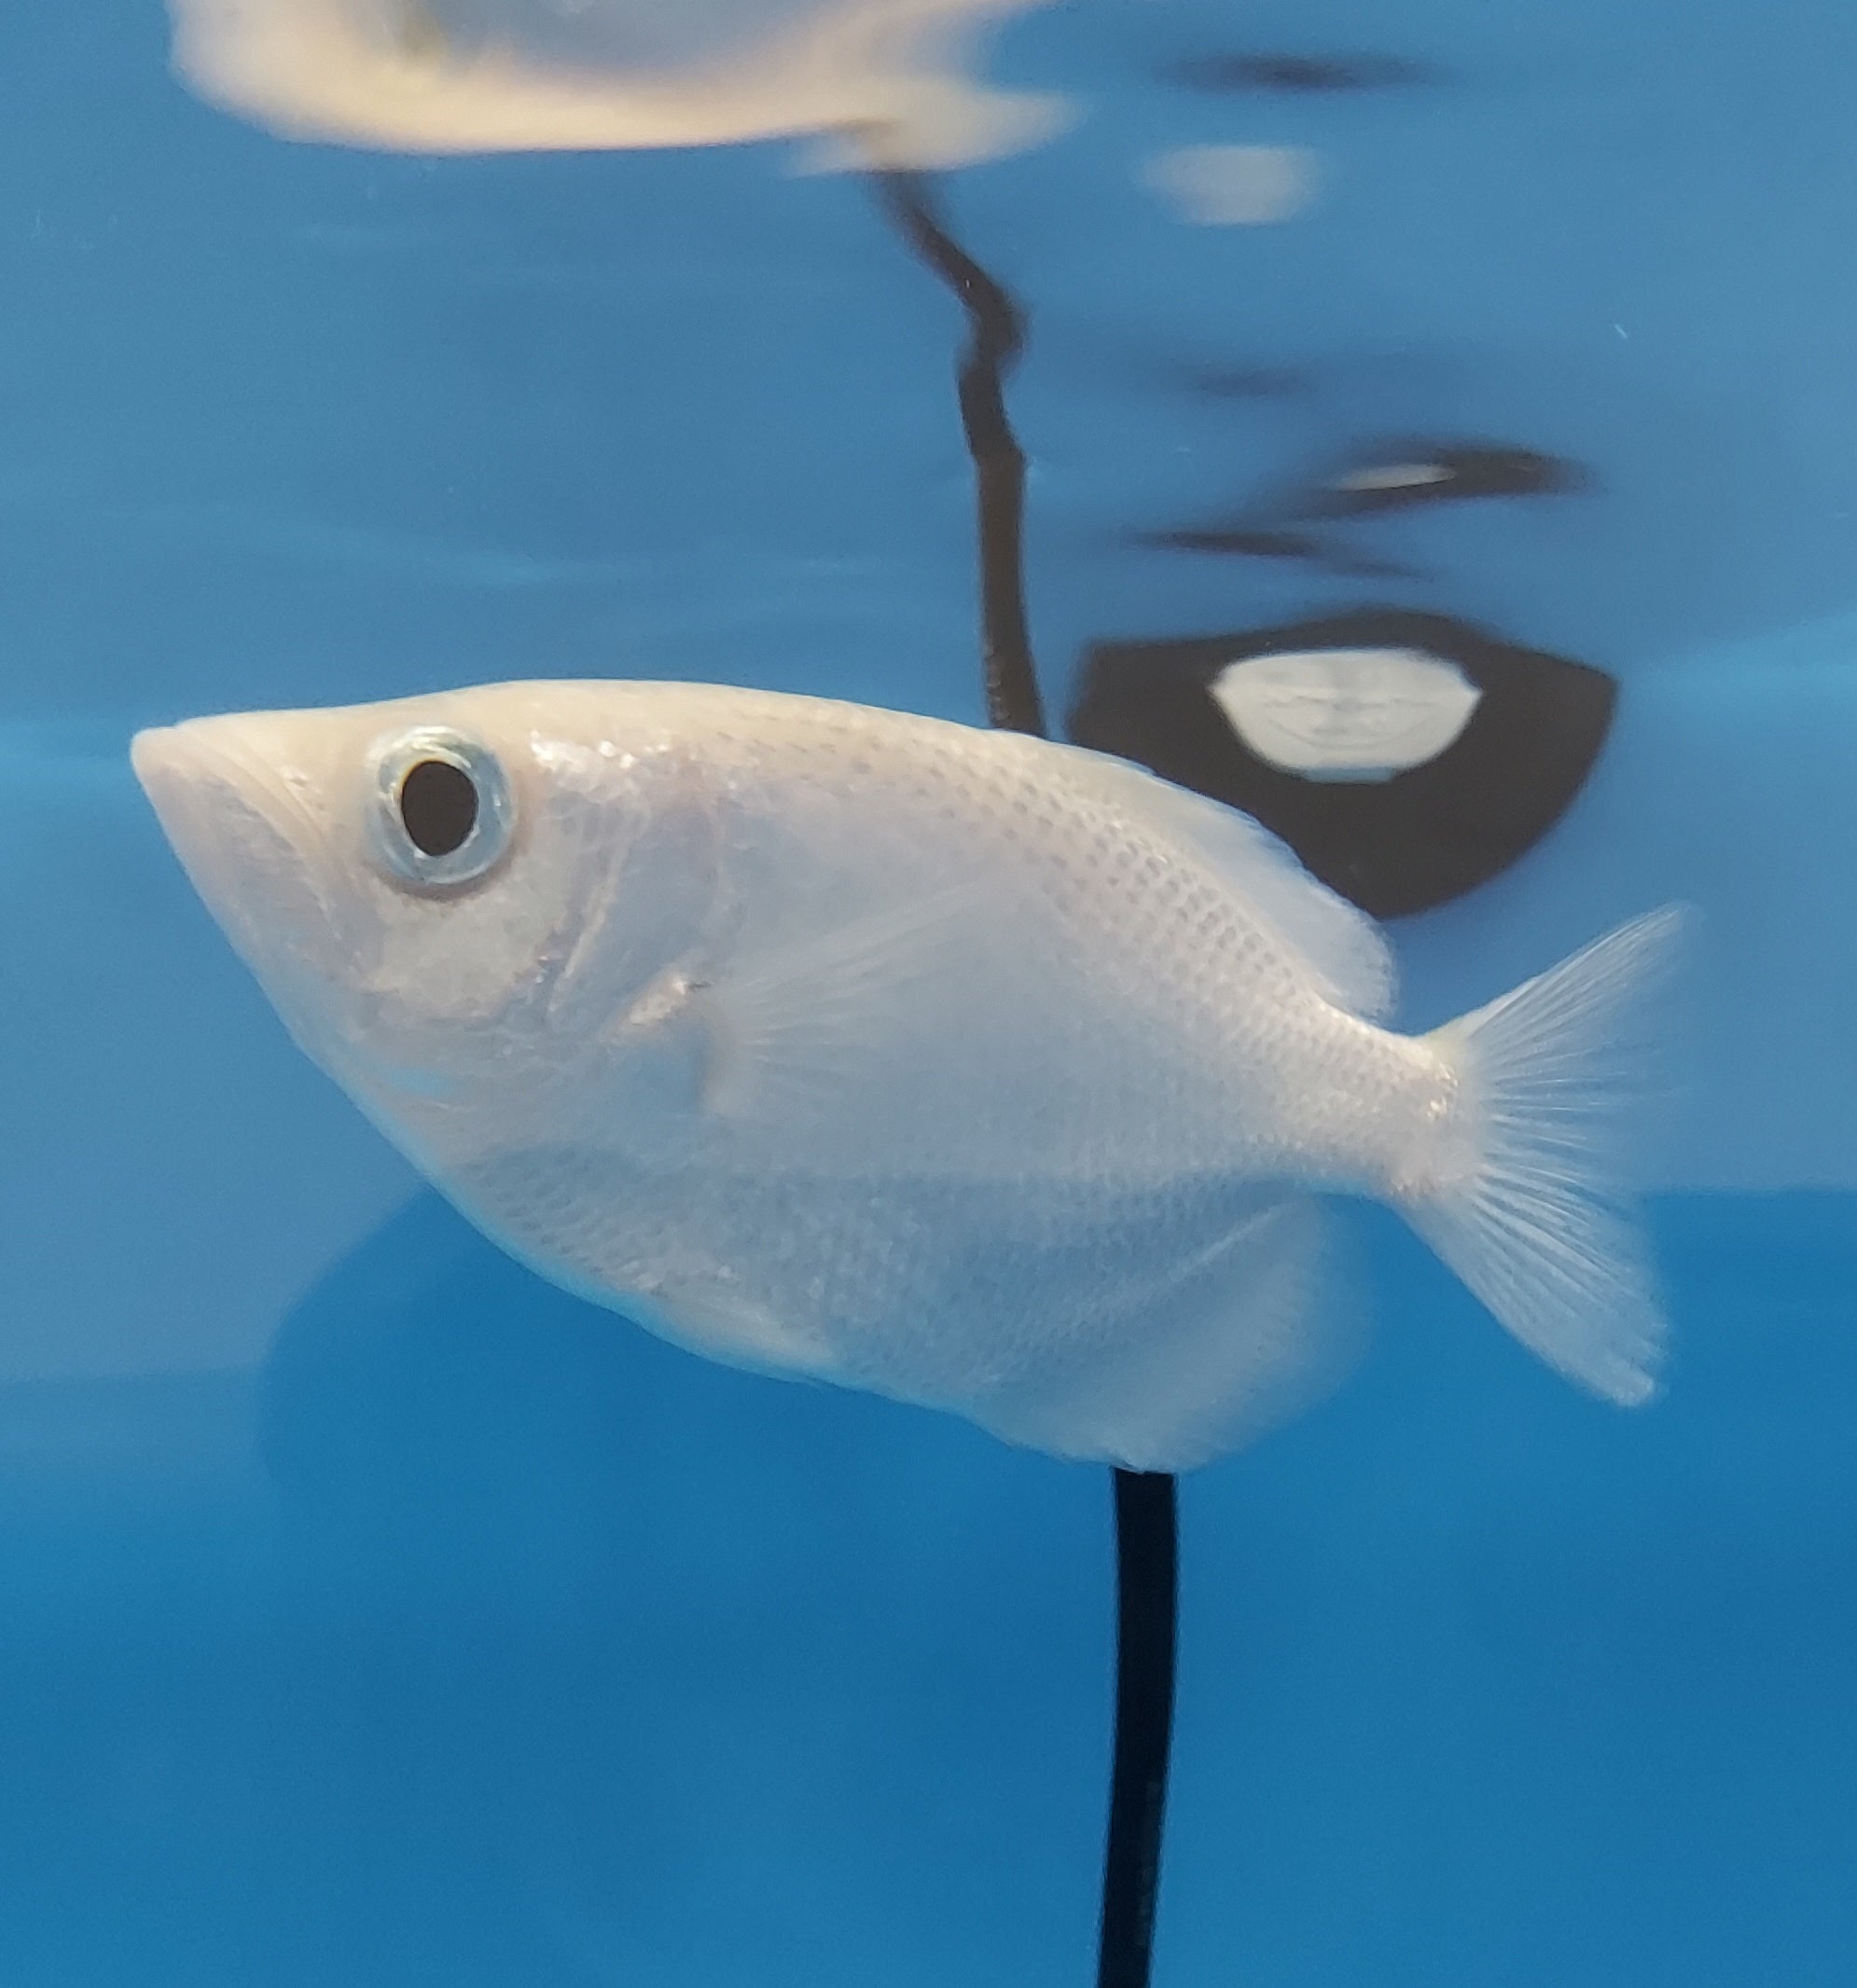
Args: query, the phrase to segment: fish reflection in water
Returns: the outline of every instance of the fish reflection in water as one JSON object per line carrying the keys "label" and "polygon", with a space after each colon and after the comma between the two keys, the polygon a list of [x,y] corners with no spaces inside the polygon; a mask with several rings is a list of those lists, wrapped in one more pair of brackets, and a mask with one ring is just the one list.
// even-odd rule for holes
{"label": "fish reflection in water", "polygon": [[284,135],[417,152],[627,148],[725,144],[795,134],[843,134],[843,148],[824,162],[948,167],[1042,143],[1069,120],[1061,98],[987,90],[963,73],[960,44],[983,21],[1046,3],[1042,0],[171,0],[176,71],[204,98]]}
{"label": "fish reflection in water", "polygon": [[1396,1207],[1519,1339],[1573,1379],[1622,1404],[1653,1392],[1664,1322],[1605,1160],[1622,1028],[1674,934],[1674,914],[1652,914],[1475,1014],[1418,1039],[1384,1029],[1393,967],[1379,932],[1249,819],[1084,750],[845,704],[705,685],[594,683],[500,685],[380,706],[204,719],[137,738],[136,768],[191,877],[301,1044],[469,1217],[534,1268],[716,1359],[953,1409],[1019,1443],[1154,1470],[1201,1463],[1307,1398],[1330,1365],[1319,1296],[1322,1194],[1361,1193]]}

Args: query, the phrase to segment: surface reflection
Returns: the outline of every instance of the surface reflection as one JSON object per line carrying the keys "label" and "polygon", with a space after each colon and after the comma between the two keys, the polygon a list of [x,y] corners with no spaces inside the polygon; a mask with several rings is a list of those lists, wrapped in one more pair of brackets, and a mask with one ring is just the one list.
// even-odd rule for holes
{"label": "surface reflection", "polygon": [[[1500,875],[1540,839],[1567,808],[1589,775],[1612,725],[1616,686],[1607,674],[1458,618],[1379,606],[1291,624],[1182,640],[1100,643],[1088,650],[1067,728],[1076,742],[1129,756],[1180,783],[1244,809],[1285,839],[1315,875],[1378,918],[1400,917],[1445,903]],[[1298,765],[1262,750],[1218,693],[1228,673],[1250,658],[1275,660],[1285,720],[1305,728],[1305,742],[1381,733],[1411,719],[1394,694],[1376,694],[1372,664],[1431,660],[1459,676],[1474,694],[1456,728],[1433,739],[1416,760],[1393,756],[1375,768],[1370,750],[1356,753],[1372,774],[1319,767],[1319,752]]]}
{"label": "surface reflection", "polygon": [[1439,81],[1439,74],[1422,64],[1382,54],[1323,55],[1288,51],[1254,51],[1200,54],[1180,60],[1166,70],[1166,79],[1186,89],[1217,93],[1268,92],[1294,95],[1340,94]]}

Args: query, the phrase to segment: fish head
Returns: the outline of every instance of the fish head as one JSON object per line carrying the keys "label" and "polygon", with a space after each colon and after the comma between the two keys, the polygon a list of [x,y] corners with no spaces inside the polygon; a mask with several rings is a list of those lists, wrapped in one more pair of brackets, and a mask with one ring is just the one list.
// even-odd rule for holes
{"label": "fish head", "polygon": [[714,875],[714,823],[674,739],[649,725],[649,700],[588,694],[597,686],[504,685],[361,707],[226,714],[140,732],[132,748],[134,769],[191,881],[298,1042],[416,1162],[440,1167],[547,1120],[562,1096],[585,1092],[594,1066],[612,1057],[611,1017],[689,947],[702,924]]}

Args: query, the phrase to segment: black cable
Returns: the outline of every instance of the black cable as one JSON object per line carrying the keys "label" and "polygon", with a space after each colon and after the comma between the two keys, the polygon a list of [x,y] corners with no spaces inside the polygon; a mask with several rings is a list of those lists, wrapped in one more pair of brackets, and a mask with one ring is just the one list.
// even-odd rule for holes
{"label": "black cable", "polygon": [[[1102,1890],[1097,1988],[1148,1988],[1173,1711],[1177,1608],[1177,1499],[1172,1476],[1118,1470],[1114,1473],[1118,1572],[1117,1669],[1115,1745]],[[1022,545],[1025,461],[1006,413],[1003,383],[1024,345],[1024,320],[1012,297],[949,236],[920,175],[894,172],[876,175],[885,212],[917,255],[955,293],[969,315],[970,339],[958,371],[958,396],[965,440],[975,466],[985,686],[990,720],[995,727],[1045,736],[1046,727],[1026,618]]]}
{"label": "black cable", "polygon": [[1174,1700],[1177,1607],[1177,1498],[1173,1476],[1117,1470],[1114,1474],[1119,1579],[1116,1738],[1102,1893],[1098,1988],[1148,1988]]}

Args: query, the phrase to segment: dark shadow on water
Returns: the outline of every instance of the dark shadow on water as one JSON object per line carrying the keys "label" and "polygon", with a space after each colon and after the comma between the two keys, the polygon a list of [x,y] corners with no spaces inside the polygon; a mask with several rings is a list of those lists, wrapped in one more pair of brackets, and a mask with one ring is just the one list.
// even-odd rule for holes
{"label": "dark shadow on water", "polygon": [[[211,1988],[943,1987],[1088,1983],[1110,1705],[1102,1478],[1010,1451],[946,1418],[725,1373],[552,1292],[424,1194],[333,1268],[284,1325],[258,1406],[241,1375],[79,1383],[0,1400],[0,1773],[12,1797],[0,1816],[0,1982]],[[1823,1962],[1857,1950],[1850,1851],[1857,1650],[1857,1196],[1670,1199],[1653,1210],[1677,1327],[1668,1398],[1635,1415],[1590,1402],[1510,1343],[1390,1217],[1362,1222],[1360,1277],[1379,1325],[1365,1364],[1332,1401],[1252,1450],[1183,1482],[1182,1715],[1159,1961],[1161,1981],[1602,1988],[1834,1981]]]}
{"label": "dark shadow on water", "polygon": [[[541,1285],[427,1194],[340,1263],[288,1320],[266,1379],[263,1437],[285,1527],[280,1583],[287,1652],[269,1704],[279,1784],[257,1805],[270,1868],[254,1895],[301,1930],[267,1981],[811,1983],[1086,1981],[1106,1722],[1101,1477],[1010,1452],[948,1419],[719,1371]],[[1672,1953],[1698,1983],[1785,1978],[1786,1926],[1812,1926],[1821,1953],[1857,1938],[1840,1844],[1857,1740],[1837,1680],[1854,1654],[1850,1401],[1857,1397],[1857,1201],[1797,1196],[1664,1202],[1655,1221],[1681,1327],[1670,1399],[1633,1416],[1586,1401],[1516,1348],[1390,1219],[1366,1222],[1365,1273],[1381,1325],[1366,1368],[1323,1410],[1184,1487],[1187,1592],[1178,1816],[1161,1961],[1204,1978],[1338,1980],[1642,1982]]]}
{"label": "dark shadow on water", "polygon": [[[1610,730],[1618,687],[1609,675],[1574,660],[1521,645],[1459,618],[1373,605],[1298,623],[1206,636],[1097,643],[1087,654],[1067,726],[1075,742],[1134,759],[1176,782],[1249,812],[1286,841],[1316,876],[1379,918],[1399,918],[1449,901],[1499,875],[1538,842],[1569,806],[1590,773]],[[1383,780],[1318,781],[1266,760],[1220,708],[1215,686],[1230,665],[1248,656],[1355,648],[1413,651],[1448,661],[1477,688],[1479,703],[1460,735],[1434,757]]]}
{"label": "dark shadow on water", "polygon": [[263,1378],[262,1448],[293,1539],[305,1553],[358,1583],[377,1579],[401,1595],[504,1595],[512,1612],[587,1592],[620,1581],[641,1527],[636,1486],[648,1481],[649,1384],[641,1385],[620,1320],[557,1291],[490,1247],[436,1195],[422,1195],[374,1234],[298,1305],[280,1332]]}
{"label": "dark shadow on water", "polygon": [[[285,1590],[305,1665],[289,1721],[318,1741],[342,1792],[318,1831],[374,1867],[348,1911],[431,1931],[461,1980],[852,1981],[900,1940],[892,1980],[926,1982],[1076,1945],[1083,1968],[1100,1800],[1100,1721],[1080,1714],[1107,1661],[1100,1587],[1106,1545],[1098,1479],[1008,1451],[946,1419],[713,1367],[532,1277],[429,1193],[404,1208],[337,1266],[285,1321],[264,1377],[261,1443],[279,1505]],[[1075,1678],[1051,1705],[1052,1651]]]}

